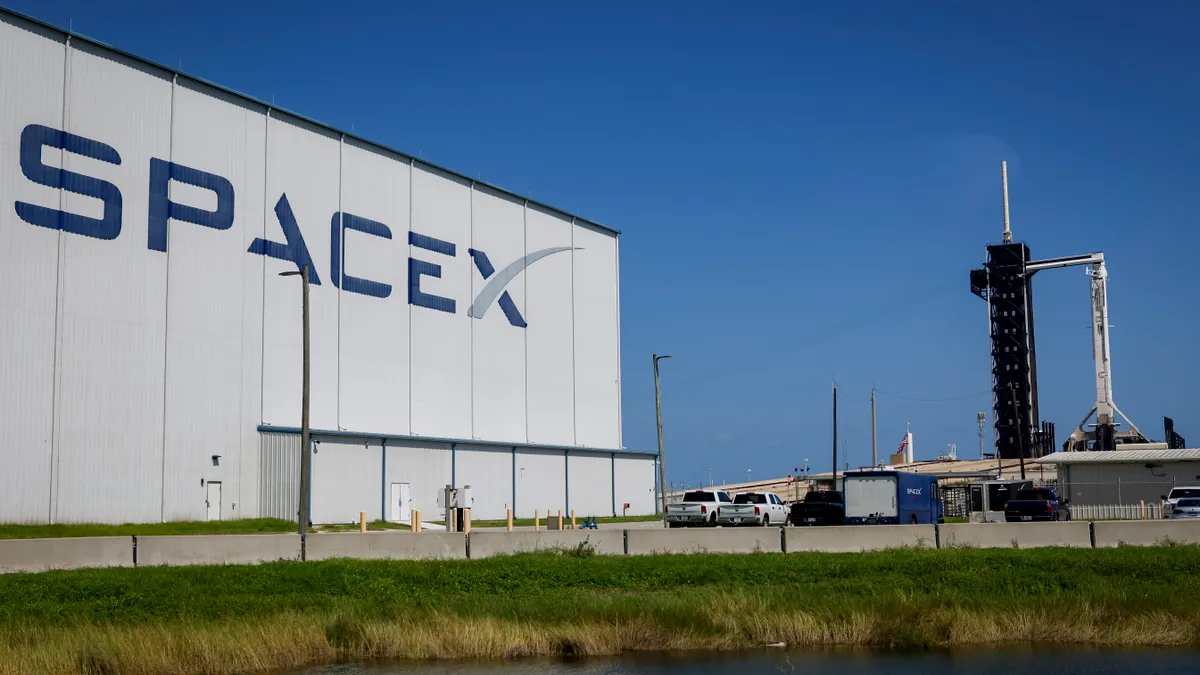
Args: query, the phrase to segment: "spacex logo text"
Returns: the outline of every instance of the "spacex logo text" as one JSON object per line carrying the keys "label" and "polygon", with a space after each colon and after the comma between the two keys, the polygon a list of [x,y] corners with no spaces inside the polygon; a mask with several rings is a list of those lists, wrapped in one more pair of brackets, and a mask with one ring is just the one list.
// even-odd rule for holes
{"label": "spacex logo text", "polygon": [[907,494],[914,496],[919,496],[921,493],[921,489],[914,489],[911,488],[907,489]]}
{"label": "spacex logo text", "polygon": [[[20,139],[20,166],[25,177],[38,184],[97,199],[103,203],[102,217],[95,218],[19,201],[13,203],[18,216],[29,224],[103,240],[115,239],[121,234],[123,197],[116,184],[42,163],[43,148],[50,148],[115,165],[123,164],[119,151],[105,143],[41,125],[26,125]],[[169,220],[222,230],[230,230],[234,221],[235,190],[233,184],[222,176],[152,157],[150,161],[147,249],[166,253]],[[530,265],[549,255],[571,250],[571,247],[554,247],[533,251],[497,271],[485,251],[471,248],[467,252],[485,283],[466,311],[471,318],[481,319],[493,304],[497,304],[510,324],[523,329],[527,324],[505,286]],[[354,276],[344,269],[344,237],[350,232],[391,240],[393,232],[386,224],[345,212],[333,213],[331,220],[330,280],[334,287],[347,292],[380,298],[390,297],[392,285]],[[308,263],[310,284],[321,285],[321,280],[285,192],[278,199],[273,210],[285,241],[254,238],[247,252],[290,262],[298,268]],[[442,277],[442,266],[434,261],[436,256],[408,257],[408,304],[456,314],[457,300],[422,291],[421,277]],[[216,209],[209,211],[171,201],[169,192],[171,180],[210,191],[216,196]],[[407,233],[410,247],[441,256],[456,257],[458,247],[453,243],[414,232]]]}

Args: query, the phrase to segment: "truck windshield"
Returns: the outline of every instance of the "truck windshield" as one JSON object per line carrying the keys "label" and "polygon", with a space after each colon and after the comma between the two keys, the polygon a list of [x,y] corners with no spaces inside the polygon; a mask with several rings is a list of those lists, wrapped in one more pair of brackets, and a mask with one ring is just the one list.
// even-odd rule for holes
{"label": "truck windshield", "polygon": [[767,504],[767,499],[765,494],[755,494],[751,493],[749,494],[739,494],[734,499],[734,504]]}
{"label": "truck windshield", "polygon": [[683,500],[685,502],[712,502],[717,500],[713,492],[705,491],[694,491],[685,493]]}
{"label": "truck windshield", "polygon": [[1016,500],[1047,501],[1053,501],[1055,497],[1052,491],[1048,489],[1023,489],[1018,492],[1015,497]]}
{"label": "truck windshield", "polygon": [[1188,498],[1200,498],[1200,488],[1177,488],[1171,490],[1169,497],[1173,499]]}
{"label": "truck windshield", "polygon": [[839,495],[835,492],[818,491],[820,492],[810,492],[806,494],[804,501],[809,502],[837,503],[840,502]]}

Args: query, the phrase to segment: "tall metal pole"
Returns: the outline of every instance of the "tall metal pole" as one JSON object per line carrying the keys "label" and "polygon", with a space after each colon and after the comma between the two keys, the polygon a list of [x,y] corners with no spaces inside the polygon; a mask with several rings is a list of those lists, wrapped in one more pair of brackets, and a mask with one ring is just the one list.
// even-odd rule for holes
{"label": "tall metal pole", "polygon": [[1006,161],[1002,161],[1002,187],[1004,218],[1003,243],[1008,244],[1012,242],[1012,235],[1010,227],[1009,210],[1008,191],[1007,172]]}
{"label": "tall metal pole", "polygon": [[303,356],[301,434],[301,459],[299,532],[302,536],[306,535],[310,517],[311,446],[310,441],[310,338],[309,285],[309,263],[301,265],[302,293]]}
{"label": "tall metal pole", "polygon": [[876,392],[873,387],[871,394],[872,433],[872,467],[878,466],[877,455],[877,442],[876,419]]}
{"label": "tall metal pole", "polygon": [[652,354],[653,364],[658,442],[659,478],[661,492],[660,513],[665,516],[666,512],[667,488],[665,477],[665,461],[661,404],[659,368],[659,361],[671,356]]}
{"label": "tall metal pole", "polygon": [[833,490],[837,491],[838,455],[837,451],[838,439],[837,416],[837,392],[836,383],[833,386],[833,468],[832,472],[833,482]]}

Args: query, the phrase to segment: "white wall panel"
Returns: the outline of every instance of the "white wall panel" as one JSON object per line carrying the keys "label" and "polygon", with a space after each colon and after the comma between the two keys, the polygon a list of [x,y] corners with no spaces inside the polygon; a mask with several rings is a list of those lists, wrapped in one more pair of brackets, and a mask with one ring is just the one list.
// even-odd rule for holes
{"label": "white wall panel", "polygon": [[386,485],[396,482],[410,484],[412,502],[411,507],[422,511],[423,521],[441,521],[445,513],[438,508],[438,495],[452,480],[452,457],[449,443],[404,442],[389,440],[387,444],[386,473]]}
{"label": "white wall panel", "polygon": [[610,233],[578,224],[574,231],[573,274],[575,396],[576,444],[597,448],[619,448],[619,367],[618,363],[616,238]]}
{"label": "white wall panel", "polygon": [[[242,454],[243,339],[245,304],[250,303],[256,315],[261,312],[261,298],[245,294],[247,286],[261,293],[261,261],[246,253],[249,241],[262,234],[262,160],[265,150],[265,115],[181,85],[175,91],[171,154],[172,163],[225,177],[234,187],[234,221],[227,231],[176,220],[168,222],[167,253],[147,252],[168,259],[164,478],[163,513],[164,520],[204,519],[206,492],[198,479],[222,481],[222,507],[227,518],[241,515],[235,507]],[[176,181],[170,182],[170,201],[211,211],[217,209],[216,193]],[[210,458],[215,454],[221,456],[215,466]],[[258,391],[244,392],[258,399]]]}
{"label": "white wall panel", "polygon": [[612,475],[613,471],[612,455],[608,453],[585,453],[573,452],[568,455],[567,468],[569,508],[574,509],[580,518],[593,515],[600,517],[612,515],[613,489]]}
{"label": "white wall panel", "polygon": [[[267,128],[267,239],[283,244],[287,241],[275,211],[281,196],[285,194],[321,282],[310,287],[311,389],[311,426],[318,429],[337,429],[339,294],[330,279],[330,221],[339,208],[340,141],[315,132],[315,128],[272,117]],[[272,425],[298,427],[300,423],[302,383],[302,320],[301,281],[299,277],[278,277],[279,273],[298,269],[293,262],[269,258],[265,259],[264,292],[263,419]]]}
{"label": "white wall panel", "polygon": [[513,481],[513,454],[510,448],[458,445],[455,451],[455,480],[459,487],[471,485],[474,502],[471,515],[474,520],[496,520],[506,518],[506,509],[512,507]]}
{"label": "white wall panel", "polygon": [[246,253],[254,239],[267,236],[267,218],[274,216],[265,194],[266,174],[265,158],[266,152],[267,120],[265,114],[247,121],[246,140],[248,146],[261,148],[264,161],[259,163],[248,151],[246,160],[249,168],[244,175],[246,198],[240,200],[236,213],[241,223],[235,222],[235,229],[241,228],[241,238],[236,247],[242,254],[242,280],[241,299],[242,309],[240,395],[240,459],[238,463],[236,500],[231,500],[230,516],[246,518],[260,517],[263,499],[259,491],[264,483],[261,474],[259,426],[263,419],[263,313],[265,270],[265,257]]}
{"label": "white wall panel", "polygon": [[[500,304],[502,296],[482,309],[482,318],[472,319],[473,411],[473,437],[496,441],[526,441],[526,355],[525,327],[513,325]],[[524,202],[481,187],[473,191],[473,211],[472,248],[494,270],[493,275],[524,256]],[[525,292],[525,275],[521,274],[507,284],[505,290],[516,312],[512,318],[518,323],[524,322]],[[476,263],[471,261],[471,303],[487,283]]]}
{"label": "white wall panel", "polygon": [[343,428],[357,431],[393,434],[409,434],[409,309],[407,303],[407,274],[410,166],[402,161],[346,143],[343,148],[342,189],[342,212],[386,225],[391,239],[348,229],[342,234],[342,274],[390,286],[387,297],[378,297],[351,291],[355,282],[343,283],[340,298],[340,330],[339,423]]}
{"label": "white wall panel", "polygon": [[470,298],[472,265],[467,250],[470,240],[471,216],[471,190],[464,181],[418,166],[412,170],[412,231],[418,235],[435,238],[454,245],[454,257],[414,245],[409,247],[411,258],[440,266],[441,277],[423,276],[420,282],[421,292],[454,301],[454,313],[413,304],[410,305],[411,344],[410,349],[411,395],[411,428],[414,435],[471,439],[471,320],[466,313]]}
{"label": "white wall panel", "polygon": [[[27,125],[38,124],[57,129],[62,128],[65,45],[15,26],[0,23],[0,86],[5,92],[20,91],[25,95],[0,95],[0,429],[4,430],[0,451],[0,522],[46,522],[50,515],[51,475],[55,365],[55,334],[57,298],[59,231],[32,225],[17,217],[14,202],[58,208],[61,191],[29,181],[22,173],[19,158],[21,132]],[[61,151],[44,151],[43,160],[61,166]]]}
{"label": "white wall panel", "polygon": [[[163,403],[167,259],[147,249],[149,157],[170,157],[171,82],[132,66],[131,60],[74,48],[70,53],[68,93],[68,131],[113,146],[123,158],[120,166],[69,153],[63,163],[68,169],[113,183],[123,195],[120,235],[110,239],[63,233],[62,258],[59,399],[56,421],[58,443],[57,522],[120,520],[138,522],[160,519],[162,513]],[[66,211],[99,218],[105,210],[99,199],[68,192],[65,197]]]}
{"label": "white wall panel", "polygon": [[382,519],[382,445],[378,442],[339,440],[322,440],[314,445],[312,460],[312,506],[311,516],[313,524],[358,523],[361,512],[366,510],[368,521]]}
{"label": "white wall panel", "polygon": [[[572,259],[570,252],[547,256],[525,271],[526,304],[523,310],[529,326],[526,330],[527,360],[528,441],[533,443],[549,445],[575,445],[573,345],[571,274]],[[569,221],[531,205],[527,210],[526,239],[526,254],[552,247],[572,246],[572,225]]]}
{"label": "white wall panel", "polygon": [[653,456],[616,455],[614,465],[616,508],[619,516],[622,512],[624,503],[631,504],[627,515],[648,515],[656,513],[656,498],[655,491],[656,477],[655,472],[657,467]]}
{"label": "white wall panel", "polygon": [[518,449],[516,465],[516,515],[523,518],[532,517],[537,509],[544,518],[549,508],[553,514],[561,508],[566,514],[566,482],[564,452],[556,450],[527,449]]}

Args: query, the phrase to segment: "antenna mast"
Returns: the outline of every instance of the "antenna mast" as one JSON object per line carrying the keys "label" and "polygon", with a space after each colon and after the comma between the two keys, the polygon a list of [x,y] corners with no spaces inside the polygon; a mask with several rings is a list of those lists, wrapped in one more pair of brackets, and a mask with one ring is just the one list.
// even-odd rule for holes
{"label": "antenna mast", "polygon": [[1002,161],[1001,165],[1002,173],[1003,217],[1003,222],[1004,226],[1003,233],[1003,243],[1008,244],[1012,242],[1012,235],[1010,225],[1008,191],[1007,170],[1006,161]]}

